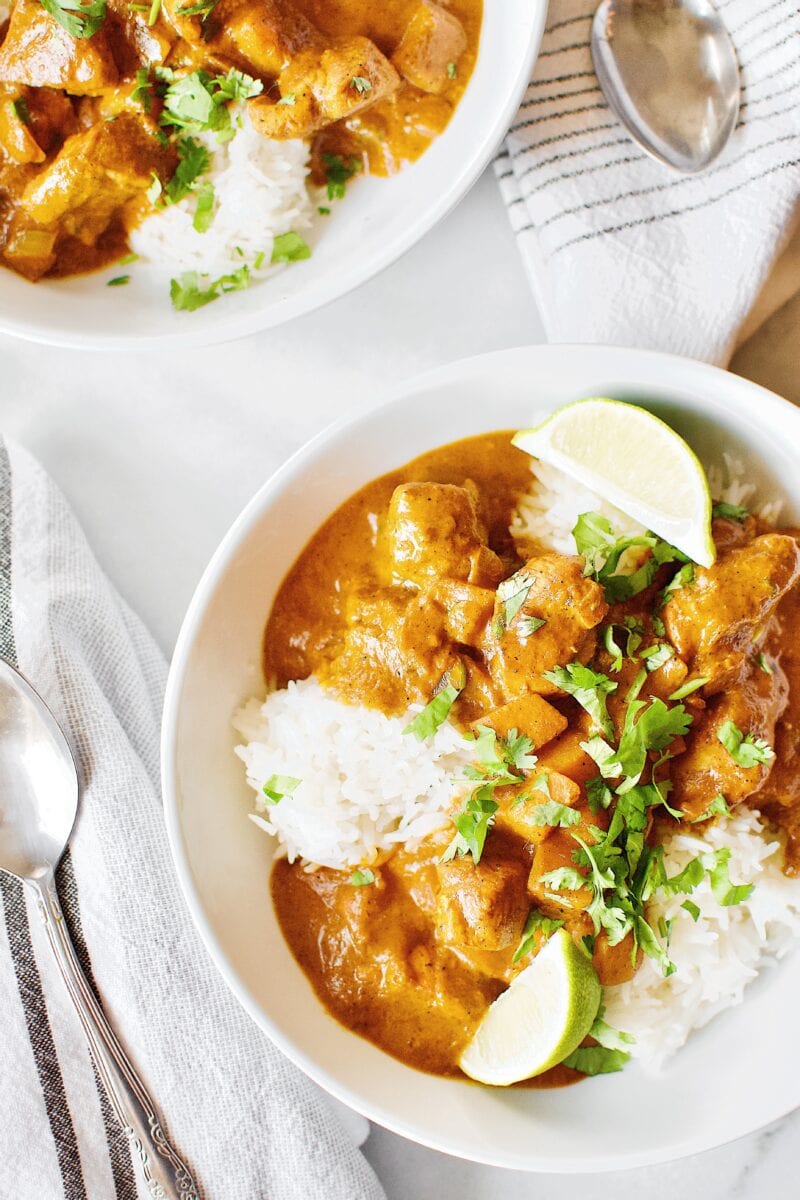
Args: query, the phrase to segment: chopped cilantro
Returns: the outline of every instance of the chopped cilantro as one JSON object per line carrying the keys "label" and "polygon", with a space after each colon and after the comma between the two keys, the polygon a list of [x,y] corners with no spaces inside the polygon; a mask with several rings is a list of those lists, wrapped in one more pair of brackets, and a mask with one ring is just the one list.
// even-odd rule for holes
{"label": "chopped cilantro", "polygon": [[546,619],[533,616],[526,616],[519,619],[516,624],[517,631],[521,636],[526,637],[530,636],[546,624]]}
{"label": "chopped cilantro", "polygon": [[595,814],[609,807],[612,797],[612,793],[602,776],[599,775],[587,781],[586,786],[587,801],[592,812]]}
{"label": "chopped cilantro", "polygon": [[547,917],[534,908],[530,913],[525,924],[520,942],[512,958],[514,964],[531,952],[535,948],[537,933],[541,936],[542,941],[546,941],[557,930],[563,926],[564,922],[560,920],[555,920]]}
{"label": "chopped cilantro", "polygon": [[479,864],[489,829],[494,822],[498,804],[493,798],[494,785],[488,783],[476,788],[466,802],[463,810],[454,817],[454,824],[457,832],[443,856],[444,862],[458,855],[471,854],[474,862]]}
{"label": "chopped cilantro", "polygon": [[325,216],[330,215],[331,209],[325,206],[319,206],[317,210],[319,215]]}
{"label": "chopped cilantro", "polygon": [[448,62],[446,67],[447,75],[449,79],[453,80],[457,77],[458,71],[457,64],[452,61]]}
{"label": "chopped cilantro", "polygon": [[167,203],[176,204],[190,193],[199,177],[209,169],[211,157],[207,148],[193,137],[180,137],[176,144],[179,160],[178,165],[173,175],[164,188],[164,196]]}
{"label": "chopped cilantro", "polygon": [[20,97],[15,100],[11,101],[10,106],[14,115],[19,122],[27,126],[31,124],[31,118],[27,103],[24,97]]}
{"label": "chopped cilantro", "polygon": [[665,625],[662,619],[658,614],[654,613],[651,617],[651,623],[655,634],[659,637],[664,637],[666,634],[666,630]]}
{"label": "chopped cilantro", "polygon": [[341,156],[323,153],[322,158],[323,164],[326,170],[327,194],[329,200],[340,199],[344,197],[347,183],[361,168],[361,164],[357,158],[344,159]]}
{"label": "chopped cilantro", "polygon": [[712,508],[712,517],[729,519],[740,523],[744,523],[750,515],[748,508],[738,505],[723,502],[719,503],[715,503]]}
{"label": "chopped cilantro", "polygon": [[75,39],[84,39],[92,37],[101,28],[106,16],[106,0],[39,0],[43,8]]}
{"label": "chopped cilantro", "polygon": [[294,92],[290,92],[280,98],[276,103],[280,106],[295,106],[296,102],[296,96]]}
{"label": "chopped cilantro", "polygon": [[563,1065],[578,1071],[585,1075],[590,1076],[621,1071],[630,1058],[630,1054],[625,1051],[617,1049],[608,1049],[602,1046],[579,1047],[563,1060]]}
{"label": "chopped cilantro", "polygon": [[686,561],[673,578],[660,593],[659,600],[662,605],[666,604],[675,592],[692,583],[695,577],[695,571],[694,564]]}
{"label": "chopped cilantro", "polygon": [[361,868],[354,871],[349,878],[349,883],[354,886],[358,887],[370,885],[376,882],[376,877],[372,869],[368,868]]}
{"label": "chopped cilantro", "polygon": [[130,282],[130,275],[121,275],[108,280],[106,286],[111,287],[124,286]]}
{"label": "chopped cilantro", "polygon": [[687,680],[678,688],[667,697],[673,701],[681,700],[692,694],[706,684],[709,680],[710,676],[700,676],[693,679]]}
{"label": "chopped cilantro", "polygon": [[658,669],[674,657],[674,649],[666,642],[653,644],[640,652],[640,658],[645,661],[647,671],[652,672]]}
{"label": "chopped cilantro", "polygon": [[558,802],[551,800],[544,804],[537,805],[531,809],[528,815],[533,825],[566,828],[578,824],[580,820],[580,813],[576,810]]}
{"label": "chopped cilantro", "polygon": [[173,278],[170,283],[170,296],[174,308],[179,311],[193,311],[215,300],[222,294],[243,289],[250,285],[250,268],[245,264],[238,270],[214,280],[205,287],[201,286],[201,279],[205,280],[209,276],[201,276],[196,272],[185,272],[177,279]]}
{"label": "chopped cilantro", "polygon": [[354,76],[350,81],[350,87],[356,90],[361,96],[372,90],[372,83],[366,78],[362,76]]}
{"label": "chopped cilantro", "polygon": [[161,0],[152,0],[152,1],[148,15],[147,23],[150,28],[156,25],[161,9]]}
{"label": "chopped cilantro", "polygon": [[595,760],[604,779],[624,777],[624,781],[617,790],[623,793],[638,783],[650,751],[662,751],[677,737],[686,734],[693,718],[680,703],[669,709],[660,698],[654,698],[648,703],[634,698],[629,701],[619,745],[616,751],[600,737],[594,737],[580,745]]}
{"label": "chopped cilantro", "polygon": [[447,718],[454,702],[459,694],[459,690],[451,685],[447,685],[431,699],[403,730],[403,734],[412,734],[421,742],[430,739]]}
{"label": "chopped cilantro", "polygon": [[539,881],[553,891],[558,892],[579,890],[587,885],[587,878],[574,867],[564,866],[552,870],[541,875]]}
{"label": "chopped cilantro", "polygon": [[596,1040],[599,1044],[607,1049],[616,1050],[624,1050],[625,1046],[633,1044],[637,1041],[634,1036],[626,1032],[615,1030],[603,1020],[605,1013],[602,1003],[596,1018],[589,1032],[589,1036]]}
{"label": "chopped cilantro", "polygon": [[714,798],[706,809],[698,816],[692,819],[690,823],[697,823],[705,821],[714,816],[720,815],[729,816],[731,811],[724,795],[720,792]]}
{"label": "chopped cilantro", "polygon": [[681,908],[688,912],[694,922],[696,923],[701,913],[700,908],[695,903],[688,899],[685,899],[681,905]]}
{"label": "chopped cilantro", "polygon": [[732,720],[726,720],[716,734],[718,739],[738,765],[746,769],[770,762],[775,757],[774,751],[765,740],[750,734],[744,735]]}
{"label": "chopped cilantro", "polygon": [[269,805],[277,804],[283,797],[292,795],[301,782],[300,778],[284,775],[271,775],[263,785],[262,791]]}
{"label": "chopped cilantro", "polygon": [[209,180],[204,180],[197,189],[197,202],[193,220],[193,228],[200,234],[207,232],[213,221],[214,215],[215,191],[213,183]]}
{"label": "chopped cilantro", "polygon": [[527,599],[534,582],[533,577],[524,571],[519,571],[502,581],[497,588],[497,597],[502,605],[502,610],[497,620],[496,627],[497,636],[501,636],[514,620]]}
{"label": "chopped cilantro", "polygon": [[[581,514],[572,532],[578,551],[586,560],[585,571],[603,585],[608,603],[615,603],[637,595],[652,583],[660,566],[677,561],[686,562],[686,556],[675,548],[652,534],[618,537],[607,518],[595,512]],[[633,547],[650,551],[643,564],[630,574],[619,574],[618,569],[624,554]]]}
{"label": "chopped cilantro", "polygon": [[294,262],[307,259],[311,256],[311,249],[301,236],[297,232],[291,231],[278,235],[274,239],[271,260],[272,264]]}
{"label": "chopped cilantro", "polygon": [[219,2],[219,0],[197,0],[197,2],[182,6],[177,9],[178,14],[184,17],[193,16],[201,16],[204,24],[208,17]]}
{"label": "chopped cilantro", "polygon": [[594,671],[581,663],[573,662],[564,667],[559,667],[543,673],[544,678],[562,690],[573,696],[589,714],[597,727],[601,729],[608,737],[613,737],[614,727],[607,710],[606,697],[617,690],[618,684],[603,674]]}
{"label": "chopped cilantro", "polygon": [[119,265],[124,266],[129,265],[139,260],[139,255],[135,253],[130,253],[119,260]]}
{"label": "chopped cilantro", "polygon": [[757,655],[756,661],[758,666],[766,675],[774,675],[774,669],[772,665],[765,655],[763,651]]}
{"label": "chopped cilantro", "polygon": [[[641,643],[644,632],[644,626],[631,617],[626,617],[622,625],[611,624],[605,627],[603,638],[605,647],[612,659],[611,669],[616,673],[621,670],[624,658],[633,658]],[[621,636],[625,641],[624,651],[616,639],[615,630],[619,630]]]}
{"label": "chopped cilantro", "polygon": [[154,170],[151,173],[151,184],[146,190],[146,196],[155,207],[163,191],[163,186],[161,180]]}
{"label": "chopped cilantro", "polygon": [[214,131],[219,142],[227,141],[234,135],[227,103],[233,101],[243,101],[259,94],[263,89],[263,83],[231,67],[226,75],[212,76],[201,69],[177,78],[172,71],[164,97],[164,110],[159,118],[162,125],[196,133],[206,131]]}

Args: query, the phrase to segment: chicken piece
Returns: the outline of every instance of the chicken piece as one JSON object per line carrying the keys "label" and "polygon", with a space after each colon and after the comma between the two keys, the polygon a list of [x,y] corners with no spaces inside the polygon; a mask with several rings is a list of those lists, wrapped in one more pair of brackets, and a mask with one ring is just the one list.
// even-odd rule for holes
{"label": "chicken piece", "polygon": [[210,50],[236,61],[246,70],[278,78],[293,60],[310,52],[315,52],[318,58],[326,46],[323,37],[313,24],[287,0],[221,0],[214,8],[204,30],[198,18],[182,16],[179,9],[188,6],[187,0],[163,0],[171,21],[187,41],[198,41],[203,39]]}
{"label": "chicken piece", "polygon": [[694,581],[673,593],[662,613],[668,634],[678,653],[688,664],[692,675],[709,676],[709,683],[705,687],[706,694],[724,690],[740,678],[760,641],[770,617],[782,597],[800,577],[800,548],[794,537],[781,533],[768,533],[756,538],[749,543],[726,551],[711,568],[696,567]]}
{"label": "chicken piece", "polygon": [[[578,807],[581,797],[581,788],[567,777],[554,772],[537,770],[530,780],[518,785],[497,789],[495,799],[499,805],[494,823],[499,830],[504,829],[522,838],[531,845],[537,845],[550,835],[554,827],[537,823],[534,810],[550,800],[568,807]],[[542,788],[532,786],[541,782]]]}
{"label": "chicken piece", "polygon": [[275,103],[270,96],[260,96],[249,102],[249,113],[255,128],[268,137],[279,139],[307,137],[333,123],[354,115],[395,92],[400,85],[400,78],[392,64],[368,38],[355,36],[336,40],[334,45],[305,52],[294,57],[277,79],[282,99],[292,103]]}
{"label": "chicken piece", "polygon": [[642,959],[642,950],[635,950],[632,931],[628,933],[623,939],[614,946],[610,946],[607,931],[602,928],[595,938],[593,954],[593,964],[603,987],[614,986],[628,981],[632,979]]}
{"label": "chicken piece", "polygon": [[360,703],[365,694],[370,695],[373,703],[387,712],[402,712],[412,703],[427,703],[449,671],[460,661],[447,636],[442,611],[407,589],[387,588],[371,591],[353,592],[346,609],[347,626],[340,651],[327,666],[318,670],[319,677],[341,697]]}
{"label": "chicken piece", "polygon": [[784,673],[776,666],[771,676],[756,668],[742,684],[718,697],[696,718],[687,741],[687,750],[673,761],[671,776],[673,788],[669,801],[693,820],[704,813],[718,794],[722,793],[731,807],[759,792],[769,776],[774,759],[748,767],[739,765],[718,738],[724,723],[731,720],[743,734],[763,739],[773,747],[776,722],[786,706],[788,691]]}
{"label": "chicken piece", "polygon": [[[591,657],[595,642],[594,629],[604,618],[608,610],[602,587],[583,574],[583,560],[577,556],[549,553],[531,559],[499,589],[495,610],[495,621],[490,625],[485,647],[491,674],[506,697],[514,698],[534,692],[552,694],[559,690],[542,677],[542,673],[560,664]],[[524,592],[524,599],[509,622],[507,616],[509,599]],[[531,619],[545,621],[533,629]]]}
{"label": "chicken piece", "polygon": [[525,885],[526,873],[524,864],[513,860],[483,861],[477,864],[468,856],[439,864],[440,889],[436,917],[436,938],[445,944],[494,951],[508,949],[516,945],[520,939],[530,907]]}
{"label": "chicken piece", "polygon": [[67,139],[58,155],[26,188],[22,198],[22,206],[26,215],[41,226],[48,227],[58,224],[58,233],[76,237],[91,245],[107,227],[115,213],[127,201],[150,186],[154,172],[169,177],[174,165],[174,152],[161,145],[145,119],[123,114],[112,122],[101,122]]}
{"label": "chicken piece", "polygon": [[765,804],[772,804],[775,810],[796,808],[800,819],[800,587],[792,589],[782,600],[765,641],[764,666],[773,671],[776,659],[788,682],[790,701],[776,728],[774,745],[776,756],[771,774],[759,795],[759,808],[763,810]]}
{"label": "chicken piece", "polygon": [[407,25],[400,43],[392,58],[392,62],[401,75],[413,85],[426,92],[440,94],[445,91],[451,81],[457,63],[467,46],[467,37],[461,22],[452,14],[438,4],[425,0],[414,11]]}
{"label": "chicken piece", "polygon": [[555,738],[567,728],[568,722],[566,717],[539,695],[532,694],[511,701],[473,721],[473,728],[487,726],[495,731],[499,737],[506,737],[512,729],[530,738],[536,750]]}
{"label": "chicken piece", "polygon": [[[148,11],[136,11],[127,0],[107,0],[107,20],[112,39],[115,59],[122,78],[133,77],[139,67],[148,67],[164,62],[177,39],[175,32],[167,20],[163,4],[154,23],[150,25],[150,15]],[[178,0],[179,6],[191,7],[191,0]]]}
{"label": "chicken piece", "polygon": [[428,593],[430,601],[438,606],[442,612],[445,628],[450,639],[463,645],[477,647],[482,640],[487,625],[492,616],[495,598],[494,590],[467,582],[444,579],[435,584]]}
{"label": "chicken piece", "polygon": [[0,82],[15,83],[36,87],[62,88],[72,95],[98,95],[115,86],[119,78],[119,72],[112,54],[107,31],[102,27],[90,38],[74,38],[49,15],[37,0],[17,0],[11,15],[9,30],[0,50]]}
{"label": "chicken piece", "polygon": [[392,495],[379,545],[379,570],[386,581],[398,584],[432,584],[442,579],[458,580],[491,587],[503,577],[502,562],[486,547],[486,533],[479,519],[474,494],[469,488],[446,484],[416,482],[400,485]]}

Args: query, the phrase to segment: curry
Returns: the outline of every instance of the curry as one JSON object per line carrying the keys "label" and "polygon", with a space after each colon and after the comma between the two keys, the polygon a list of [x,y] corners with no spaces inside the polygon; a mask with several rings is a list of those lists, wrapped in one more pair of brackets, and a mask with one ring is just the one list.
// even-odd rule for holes
{"label": "curry", "polygon": [[[0,252],[4,264],[31,280],[94,270],[125,254],[129,231],[189,174],[177,135],[182,128],[195,128],[204,106],[215,120],[222,100],[245,102],[254,128],[267,137],[311,142],[313,179],[320,184],[365,168],[374,174],[389,175],[418,158],[446,126],[475,66],[483,5],[480,0],[15,0],[7,23],[0,24]],[[182,83],[182,113],[193,113],[194,125],[187,126],[164,99],[176,81]]]}
{"label": "curry", "polygon": [[[560,923],[587,948],[604,987],[631,979],[645,953],[661,953],[636,917],[623,937],[606,908],[598,920],[591,880],[601,842],[622,827],[623,787],[613,799],[606,781],[630,772],[623,856],[636,855],[631,883],[656,867],[664,829],[679,820],[698,826],[740,803],[755,806],[783,833],[787,873],[800,870],[800,814],[797,765],[800,700],[800,549],[795,530],[776,531],[742,509],[720,505],[712,526],[719,557],[710,569],[697,566],[655,539],[628,547],[627,576],[593,571],[591,554],[567,555],[509,535],[511,516],[530,483],[530,460],[499,433],[462,441],[430,453],[364,487],[331,516],[306,547],[281,587],[265,629],[265,674],[276,686],[314,674],[328,690],[348,702],[399,715],[450,688],[449,721],[491,743],[502,762],[479,838],[443,830],[374,864],[371,886],[354,886],[347,873],[278,860],[272,871],[271,895],[285,938],[323,1003],[344,1024],[407,1063],[436,1074],[458,1074],[458,1058],[491,1003],[542,946],[546,922]],[[615,768],[599,745],[629,741],[644,710],[638,771],[628,763]],[[530,1082],[555,1086],[581,1077],[562,1065]],[[541,821],[544,804],[569,820]],[[578,870],[567,891],[554,881]]]}

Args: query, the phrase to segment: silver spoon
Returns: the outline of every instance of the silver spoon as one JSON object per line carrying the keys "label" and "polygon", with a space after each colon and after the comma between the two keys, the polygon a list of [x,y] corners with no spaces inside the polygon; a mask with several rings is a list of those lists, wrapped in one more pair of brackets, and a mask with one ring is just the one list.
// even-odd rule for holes
{"label": "silver spoon", "polygon": [[734,46],[723,22],[710,0],[603,0],[595,14],[592,30],[592,52],[596,74],[606,99],[635,141],[654,158],[684,173],[698,173],[720,154],[736,125],[739,108],[740,79]]}
{"label": "silver spoon", "polygon": [[79,965],[59,904],[53,873],[66,848],[77,813],[79,790],[77,770],[66,738],[51,711],[23,676],[7,662],[0,658],[0,868],[17,877],[34,892],[48,939],[81,1022],[98,1072],[106,1088],[113,1108],[131,1143],[134,1161],[138,1162],[148,1195],[157,1200],[199,1200],[199,1193],[187,1168],[167,1139],[149,1095],[103,1013]]}

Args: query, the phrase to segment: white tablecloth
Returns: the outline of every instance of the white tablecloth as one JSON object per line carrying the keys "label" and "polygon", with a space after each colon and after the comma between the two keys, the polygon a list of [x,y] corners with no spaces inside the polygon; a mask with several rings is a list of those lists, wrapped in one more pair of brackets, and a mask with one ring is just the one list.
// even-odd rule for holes
{"label": "white tablecloth", "polygon": [[[0,339],[0,428],[26,445],[39,457],[72,502],[102,566],[169,653],[195,582],[228,524],[264,478],[294,449],[331,419],[379,397],[398,380],[444,362],[493,349],[542,340],[543,333],[493,179],[487,176],[452,216],[401,262],[355,294],[286,328],[233,345],[172,355],[104,356],[77,355]],[[506,1200],[568,1200],[579,1189],[582,1199],[671,1200],[677,1195],[708,1200],[758,1200],[764,1195],[786,1200],[793,1194],[800,1124],[797,1114],[772,1130],[697,1159],[603,1179],[528,1176],[459,1163],[376,1129],[365,1147],[392,1200],[489,1200],[502,1193]],[[769,324],[774,341],[755,341],[741,351],[736,363],[800,396],[797,349],[777,359],[771,346],[798,346],[800,301],[783,309]]]}

